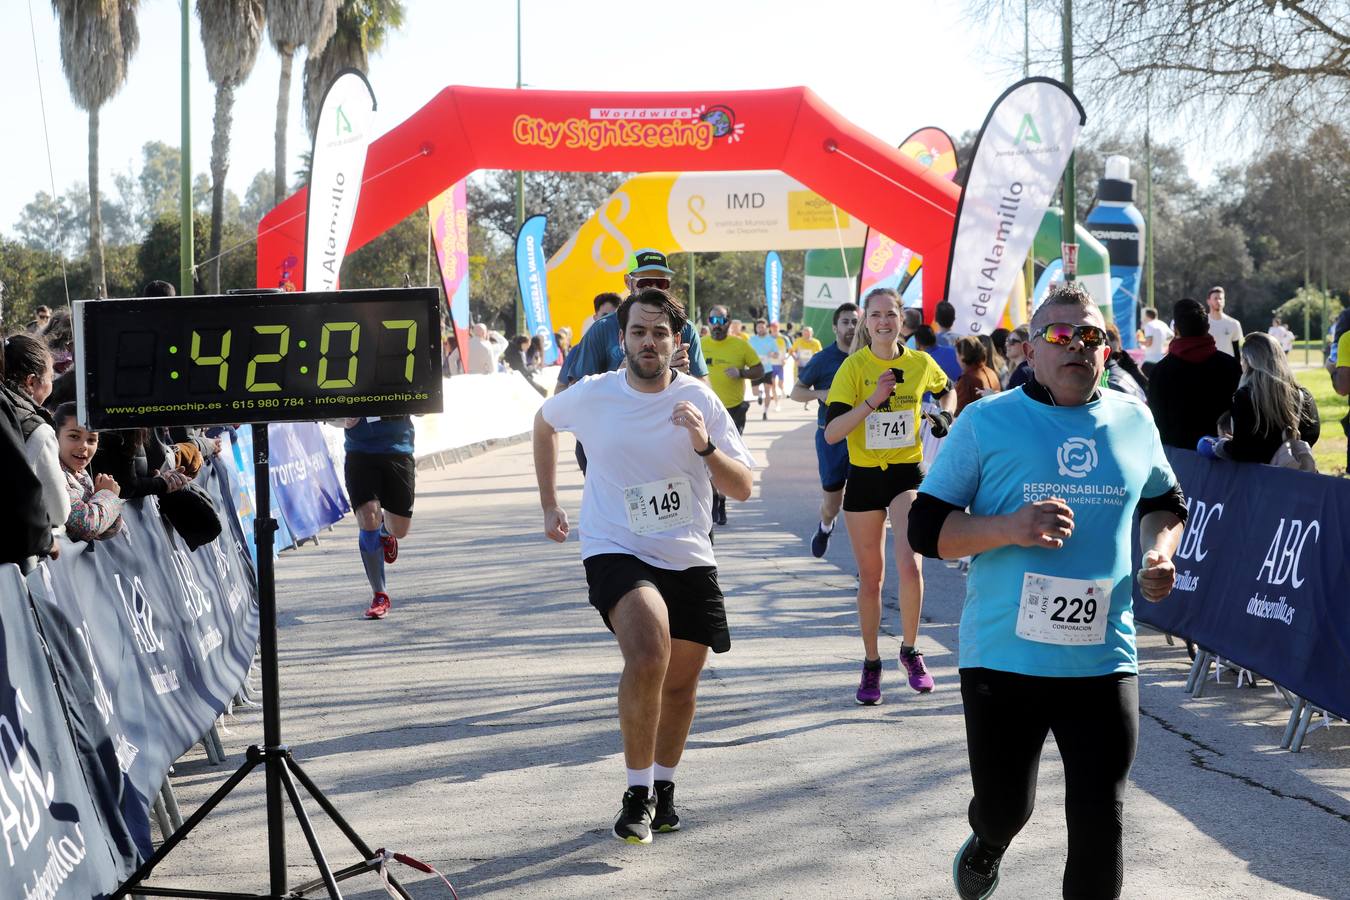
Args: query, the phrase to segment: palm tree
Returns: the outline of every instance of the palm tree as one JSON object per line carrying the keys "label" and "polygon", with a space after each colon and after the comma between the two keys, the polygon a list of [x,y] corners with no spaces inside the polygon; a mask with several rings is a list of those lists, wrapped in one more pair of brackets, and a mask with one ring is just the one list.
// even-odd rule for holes
{"label": "palm tree", "polygon": [[281,60],[275,139],[274,181],[274,202],[278,204],[284,199],[286,191],[286,132],[294,53],[301,46],[307,46],[311,54],[320,53],[335,31],[338,0],[268,0],[267,23],[268,35]]}
{"label": "palm tree", "polygon": [[262,41],[265,18],[264,0],[196,0],[209,77],[216,86],[211,163],[212,199],[209,259],[214,261],[214,292],[220,294],[220,259],[225,180],[229,165],[230,135],[235,88],[244,82],[254,66]]}
{"label": "palm tree", "polygon": [[389,32],[402,27],[405,13],[403,0],[344,0],[337,13],[335,34],[321,52],[310,54],[305,64],[303,77],[304,109],[307,131],[313,136],[324,93],[329,85],[344,68],[354,68],[364,73],[368,71],[368,58],[383,48]]}
{"label": "palm tree", "polygon": [[107,291],[102,236],[101,204],[99,190],[99,110],[125,83],[129,61],[139,44],[139,34],[135,18],[138,0],[52,0],[53,9],[59,21],[62,67],[75,103],[89,114],[88,144],[89,228],[89,250],[95,296],[105,296]]}

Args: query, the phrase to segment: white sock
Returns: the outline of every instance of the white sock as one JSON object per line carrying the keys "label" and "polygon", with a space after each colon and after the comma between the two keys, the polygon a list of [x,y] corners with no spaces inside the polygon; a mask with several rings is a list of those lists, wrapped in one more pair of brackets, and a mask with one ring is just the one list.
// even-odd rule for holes
{"label": "white sock", "polygon": [[831,533],[835,523],[832,521],[827,525],[822,519],[820,526],[821,531],[827,534]]}
{"label": "white sock", "polygon": [[649,795],[653,788],[653,767],[649,767],[638,769],[627,768],[627,782],[629,787],[642,786],[647,788]]}
{"label": "white sock", "polygon": [[673,782],[676,766],[669,767],[656,763],[653,767],[653,780]]}

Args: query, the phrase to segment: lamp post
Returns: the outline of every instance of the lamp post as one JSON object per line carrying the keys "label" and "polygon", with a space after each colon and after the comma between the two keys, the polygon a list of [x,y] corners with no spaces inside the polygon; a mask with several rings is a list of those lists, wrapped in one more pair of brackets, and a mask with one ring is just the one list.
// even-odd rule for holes
{"label": "lamp post", "polygon": [[[1066,281],[1076,281],[1076,211],[1075,156],[1071,152],[1065,169],[1063,185],[1064,208],[1062,222],[1062,233],[1064,276]],[[1072,0],[1063,0],[1062,13],[1062,55],[1065,87],[1072,93],[1073,89],[1072,10]]]}

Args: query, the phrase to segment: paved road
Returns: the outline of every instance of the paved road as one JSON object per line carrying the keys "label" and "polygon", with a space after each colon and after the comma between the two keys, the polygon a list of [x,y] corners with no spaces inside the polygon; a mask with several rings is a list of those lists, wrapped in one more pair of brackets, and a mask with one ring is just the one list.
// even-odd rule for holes
{"label": "paved road", "polygon": [[[893,580],[886,588],[886,703],[863,709],[852,701],[861,655],[853,611],[854,569],[843,533],[823,561],[810,558],[805,541],[817,519],[812,417],[795,404],[765,423],[751,419],[748,440],[763,467],[753,499],[733,506],[716,543],[733,631],[733,649],[710,660],[700,691],[701,706],[677,783],[686,829],[641,848],[613,841],[609,831],[624,785],[614,698],[619,662],[616,646],[588,605],[577,543],[555,546],[542,537],[528,444],[510,446],[440,471],[421,472],[415,529],[390,573],[393,612],[379,624],[359,618],[368,599],[350,519],[315,546],[284,554],[279,566],[284,734],[310,773],[372,844],[405,850],[448,873],[464,898],[609,898],[950,897],[950,856],[965,837],[969,790],[955,662],[964,576],[940,563],[929,563],[923,646],[939,688],[925,697],[911,694],[896,675],[898,617]],[[1276,749],[1286,712],[1271,690],[1218,685],[1202,701],[1183,701],[1186,654],[1152,634],[1143,639],[1141,746],[1127,803],[1127,898],[1216,898],[1350,897],[1350,726],[1318,730],[1299,756]],[[166,867],[170,884],[255,889],[265,887],[260,778],[246,783]],[[1050,741],[1042,768],[1038,809],[1006,858],[1000,898],[1057,897],[1065,844],[1059,759]],[[175,783],[185,808],[193,808],[225,775],[192,755],[179,764]],[[260,739],[260,717],[252,711],[238,716],[225,740],[235,766],[245,746]],[[565,451],[561,495],[576,521],[582,480]],[[291,883],[309,878],[301,834],[291,829]],[[449,896],[430,875],[408,880],[417,899]],[[347,883],[350,897],[385,896],[370,876]],[[336,831],[325,827],[322,840],[335,860],[351,862]]]}

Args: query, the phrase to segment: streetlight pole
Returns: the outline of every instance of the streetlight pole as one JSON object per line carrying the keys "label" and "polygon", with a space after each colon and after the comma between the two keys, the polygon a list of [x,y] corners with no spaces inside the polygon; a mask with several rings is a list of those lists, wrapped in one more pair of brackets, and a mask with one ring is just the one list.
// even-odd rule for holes
{"label": "streetlight pole", "polygon": [[[523,226],[525,220],[524,175],[523,171],[516,171],[516,227],[517,234]],[[516,0],[517,26],[517,77],[516,88],[520,90],[523,86],[522,71],[522,25],[521,0]],[[515,334],[524,333],[525,321],[523,299],[517,291],[515,322]]]}
{"label": "streetlight pole", "polygon": [[[1062,221],[1062,232],[1064,276],[1066,281],[1076,281],[1076,209],[1075,156],[1071,152],[1066,166],[1063,184],[1064,207]],[[1072,5],[1072,0],[1063,0],[1062,15],[1062,55],[1065,85],[1069,91],[1073,91]]]}
{"label": "streetlight pole", "polygon": [[194,264],[190,127],[190,12],[192,4],[184,0],[181,4],[181,124],[180,179],[180,295],[194,294],[193,274]]}

